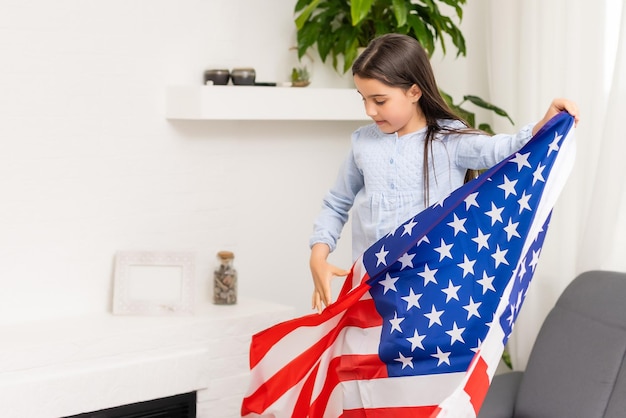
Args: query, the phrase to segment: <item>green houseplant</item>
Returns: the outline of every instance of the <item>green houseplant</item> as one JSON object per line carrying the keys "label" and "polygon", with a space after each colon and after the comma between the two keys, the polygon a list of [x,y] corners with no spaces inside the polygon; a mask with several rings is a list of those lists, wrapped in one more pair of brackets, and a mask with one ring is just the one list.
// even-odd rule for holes
{"label": "green houseplant", "polygon": [[323,62],[330,56],[336,69],[340,67],[339,58],[343,58],[343,72],[348,71],[357,55],[359,48],[364,47],[375,37],[387,33],[400,33],[409,35],[417,39],[431,55],[435,51],[435,41],[439,40],[445,53],[446,47],[443,35],[448,34],[457,49],[457,55],[466,53],[465,40],[460,30],[451,18],[441,13],[437,1],[453,7],[459,19],[463,18],[461,5],[467,0],[422,0],[418,1],[404,0],[298,0],[295,6],[298,48],[298,53],[301,58],[311,46],[315,45]]}
{"label": "green houseplant", "polygon": [[[463,16],[462,7],[467,0],[298,0],[295,6],[296,20],[298,57],[302,58],[309,49],[315,48],[323,62],[331,57],[333,69],[344,73],[349,70],[360,49],[365,47],[374,37],[387,33],[402,33],[416,38],[424,47],[431,56],[438,44],[446,54],[446,36],[450,39],[456,50],[456,55],[466,55],[465,38],[453,18],[443,13],[439,6],[443,6],[453,13],[460,22]],[[464,106],[468,103],[493,112],[513,122],[506,112],[498,107],[474,95],[465,95],[460,103],[455,104],[451,96],[442,92],[444,98],[452,109],[472,126],[493,134],[491,127],[485,123],[476,125],[475,114]]]}

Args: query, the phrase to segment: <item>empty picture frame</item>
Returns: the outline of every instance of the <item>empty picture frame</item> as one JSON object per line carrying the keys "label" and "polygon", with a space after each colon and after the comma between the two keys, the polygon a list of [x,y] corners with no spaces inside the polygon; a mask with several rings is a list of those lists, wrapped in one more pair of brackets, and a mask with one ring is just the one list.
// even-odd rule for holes
{"label": "empty picture frame", "polygon": [[115,259],[113,313],[121,315],[176,315],[193,313],[194,301],[194,286],[195,254],[190,252],[117,251]]}

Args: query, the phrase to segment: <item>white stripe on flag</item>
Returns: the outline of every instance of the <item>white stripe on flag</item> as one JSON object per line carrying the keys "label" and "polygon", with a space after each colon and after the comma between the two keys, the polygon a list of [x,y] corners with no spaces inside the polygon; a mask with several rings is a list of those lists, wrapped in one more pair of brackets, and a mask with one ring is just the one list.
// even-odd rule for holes
{"label": "white stripe on flag", "polygon": [[[263,358],[252,370],[250,385],[248,393],[253,393],[264,383],[267,376],[274,375],[288,363],[308,349],[335,328],[343,315],[338,315],[315,327],[301,327],[294,330],[285,336],[272,347]],[[257,368],[264,371],[262,374],[254,373]]]}
{"label": "white stripe on flag", "polygon": [[378,354],[378,345],[382,328],[381,326],[377,326],[365,329],[353,327],[346,327],[340,334],[335,343],[324,352],[321,357],[320,366],[315,386],[312,393],[312,399],[316,399],[320,394],[327,377],[327,373],[330,363],[333,359],[342,355],[367,355]]}
{"label": "white stripe on flag", "polygon": [[[451,388],[458,386],[465,376],[465,372],[436,374],[418,376],[408,376],[356,381],[350,381],[342,382],[341,386],[344,394],[344,409],[396,407],[430,405],[436,405],[443,401],[449,394]],[[410,405],[406,402],[410,400]]]}

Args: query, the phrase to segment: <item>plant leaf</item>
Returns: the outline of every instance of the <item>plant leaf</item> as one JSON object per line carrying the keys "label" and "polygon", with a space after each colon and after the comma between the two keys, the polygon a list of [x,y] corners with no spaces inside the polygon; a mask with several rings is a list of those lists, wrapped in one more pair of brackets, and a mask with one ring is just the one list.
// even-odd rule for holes
{"label": "plant leaf", "polygon": [[352,43],[345,49],[344,56],[344,65],[343,69],[344,73],[348,72],[351,69],[352,65],[358,54],[358,48],[359,46],[355,38]]}
{"label": "plant leaf", "polygon": [[463,11],[461,5],[466,3],[466,0],[439,0],[446,4],[453,7],[454,8],[459,19],[463,19]]}
{"label": "plant leaf", "polygon": [[303,9],[311,0],[298,0],[294,8],[294,10],[296,13]]}
{"label": "plant leaf", "polygon": [[440,88],[439,92],[442,97],[448,106],[450,107],[454,106],[452,96],[446,93],[442,90]]}
{"label": "plant leaf", "polygon": [[409,15],[407,19],[409,25],[412,29],[415,37],[426,50],[430,56],[434,51],[434,41],[432,33],[428,29],[422,20],[418,17],[414,15]]}
{"label": "plant leaf", "polygon": [[510,370],[513,370],[513,367],[511,357],[507,346],[505,348],[502,354],[502,359],[503,361]]}
{"label": "plant leaf", "polygon": [[[310,47],[317,42],[319,46],[319,36],[321,29],[321,25],[317,22],[308,22],[297,34],[297,41],[298,59],[302,58]],[[320,50],[319,52],[323,62],[325,58],[325,55],[322,55]]]}
{"label": "plant leaf", "polygon": [[495,133],[492,129],[490,125],[485,123],[481,123],[480,125],[479,123],[478,129],[482,130],[482,131],[486,132],[491,135],[495,135]]}
{"label": "plant leaf", "polygon": [[470,101],[470,102],[479,107],[492,111],[498,115],[506,118],[513,124],[514,124],[513,120],[509,116],[506,111],[488,102],[477,96],[471,95],[464,96],[464,100]]}
{"label": "plant leaf", "polygon": [[331,53],[334,43],[334,38],[327,37],[327,38],[322,37],[318,37],[317,40],[317,45],[318,53],[323,62],[325,62],[326,58],[327,57],[329,53]]}
{"label": "plant leaf", "polygon": [[407,22],[408,9],[406,1],[402,0],[392,0],[392,7],[397,24],[398,27],[406,26]]}
{"label": "plant leaf", "polygon": [[374,0],[351,0],[351,17],[353,26],[357,26],[369,13],[373,4]]}
{"label": "plant leaf", "polygon": [[475,126],[475,114],[467,110],[460,107],[461,106],[452,105],[451,108],[455,114],[467,122],[470,127],[474,128]]}
{"label": "plant leaf", "polygon": [[300,14],[295,20],[297,30],[301,30],[303,27],[306,21],[308,20],[312,13],[317,7],[321,0],[313,0]]}

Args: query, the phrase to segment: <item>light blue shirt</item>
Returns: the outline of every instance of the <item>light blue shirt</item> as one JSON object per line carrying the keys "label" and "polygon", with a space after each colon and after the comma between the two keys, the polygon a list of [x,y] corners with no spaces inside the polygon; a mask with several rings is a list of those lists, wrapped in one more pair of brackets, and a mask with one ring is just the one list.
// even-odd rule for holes
{"label": "light blue shirt", "polygon": [[[440,134],[432,143],[432,151],[429,155],[429,202],[425,202],[423,167],[426,128],[400,137],[396,134],[384,134],[374,123],[353,131],[351,150],[341,167],[334,185],[328,192],[323,200],[322,209],[314,223],[314,231],[308,244],[325,243],[334,251],[350,212],[352,210],[352,255],[354,260],[376,241],[428,206],[444,198],[463,184],[467,169],[482,169],[491,167],[517,151],[531,139],[533,125],[527,125],[515,135],[500,134],[493,136],[477,134]],[[463,125],[457,121],[439,121],[442,125],[462,129]]]}

